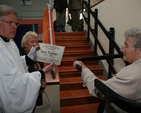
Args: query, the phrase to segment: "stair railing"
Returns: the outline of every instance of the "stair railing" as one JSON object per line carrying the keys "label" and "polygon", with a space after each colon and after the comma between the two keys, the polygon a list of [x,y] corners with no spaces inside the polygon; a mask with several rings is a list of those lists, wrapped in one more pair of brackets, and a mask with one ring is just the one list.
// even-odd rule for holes
{"label": "stair railing", "polygon": [[[92,11],[90,5],[90,0],[84,1],[86,0],[82,0],[82,9],[86,8],[87,18],[84,13],[83,11],[82,14],[85,22],[87,26],[87,41],[90,42],[90,32],[94,38],[95,42],[94,43],[94,55],[96,55],[92,57],[82,58],[76,59],[79,60],[83,61],[98,60],[106,60],[108,64],[108,78],[112,77],[112,73],[113,74],[117,73],[116,68],[115,70],[113,63],[114,65],[114,59],[116,58],[120,58],[122,59],[123,54],[121,52],[119,47],[115,41],[115,31],[113,27],[110,28],[108,32],[106,29],[100,21],[99,22],[98,15],[98,9],[95,9],[95,11]],[[98,39],[98,26],[102,30],[106,37],[109,41],[109,51],[110,52],[106,53],[103,47]],[[90,24],[91,20],[90,20],[91,18],[90,17],[95,20],[94,27],[94,28],[93,30]],[[101,51],[103,55],[101,56],[98,55],[98,48],[97,50],[98,46]],[[117,54],[114,54],[114,50],[118,51],[117,52]],[[127,65],[127,64],[125,61],[124,63]]]}
{"label": "stair railing", "polygon": [[[52,7],[52,3],[51,0],[48,0],[47,7],[48,5],[48,13],[49,17],[48,15],[49,20],[49,24],[50,38],[50,44],[53,45],[52,31],[52,27],[51,23],[52,25],[51,18],[51,12],[50,11],[53,6]],[[55,78],[56,74],[56,69],[54,68],[51,72],[52,77]]]}

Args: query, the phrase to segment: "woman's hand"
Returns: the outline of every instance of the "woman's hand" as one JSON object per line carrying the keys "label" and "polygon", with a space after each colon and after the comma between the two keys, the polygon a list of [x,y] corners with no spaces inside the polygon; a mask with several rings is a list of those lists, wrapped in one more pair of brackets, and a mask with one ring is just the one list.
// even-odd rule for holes
{"label": "woman's hand", "polygon": [[36,50],[36,51],[40,49],[40,45],[39,44],[35,46],[34,46]]}
{"label": "woman's hand", "polygon": [[81,69],[87,68],[83,62],[81,61],[80,61],[77,60],[73,62],[73,67],[74,65],[75,69],[77,64],[81,66],[83,68]]}

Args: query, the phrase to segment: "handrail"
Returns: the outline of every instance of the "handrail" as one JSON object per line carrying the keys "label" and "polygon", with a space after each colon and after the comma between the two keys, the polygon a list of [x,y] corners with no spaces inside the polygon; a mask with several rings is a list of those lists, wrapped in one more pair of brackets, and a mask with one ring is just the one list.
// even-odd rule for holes
{"label": "handrail", "polygon": [[88,61],[95,60],[100,60],[111,59],[118,58],[122,58],[123,54],[108,54],[106,55],[96,56],[92,56],[81,58],[77,58],[76,60]]}
{"label": "handrail", "polygon": [[[106,60],[110,66],[111,71],[115,74],[116,74],[116,71],[114,67],[110,65],[112,65],[112,64],[109,60],[109,59],[122,58],[123,54],[122,53],[120,54],[110,54],[98,56],[93,56],[81,58],[77,58],[76,60],[83,61],[84,62],[85,61],[98,60]],[[76,69],[81,72],[81,70],[82,70],[80,66],[77,65]]]}
{"label": "handrail", "polygon": [[50,44],[52,45],[53,44],[52,33],[52,28],[51,15],[51,11],[50,11],[52,7],[51,2],[51,0],[49,0],[47,5],[48,7],[48,12],[49,24],[50,37]]}
{"label": "handrail", "polygon": [[100,1],[90,7],[92,8],[104,1],[105,0],[100,0]]}
{"label": "handrail", "polygon": [[[76,60],[80,60],[84,61],[88,60],[86,61],[95,60],[106,60],[108,64],[108,77],[109,79],[112,75],[114,72],[114,74],[117,73],[115,68],[114,67],[114,59],[117,58],[121,58],[122,60],[122,54],[119,47],[115,41],[114,38],[115,40],[115,31],[113,27],[110,28],[108,32],[105,27],[103,25],[98,18],[98,9],[95,9],[95,11],[92,11],[90,5],[90,0],[84,1],[86,0],[82,0],[82,8],[86,8],[87,17],[86,17],[84,13],[82,12],[84,20],[87,26],[87,39],[89,43],[90,39],[90,31],[92,35],[93,36],[95,41],[94,44],[94,55],[96,55],[91,57],[85,58],[80,58]],[[106,37],[109,41],[109,53],[106,53],[98,38],[98,26],[102,30]],[[92,28],[90,24],[91,18],[89,17],[93,17],[93,18],[95,21],[94,25],[94,29]],[[97,48],[98,46],[101,51],[103,55],[100,56],[99,57]],[[117,52],[117,54],[114,54],[114,50],[118,51]],[[105,0],[101,0],[100,2],[101,2]],[[126,61],[125,64],[127,65]]]}
{"label": "handrail", "polygon": [[[55,45],[55,41],[54,30],[53,24],[50,24],[49,21],[49,15],[48,11],[49,9],[48,8],[44,8],[43,17],[43,35],[42,42],[44,43],[51,44],[51,43]],[[50,72],[46,74],[46,80],[48,85],[54,85],[59,84],[60,81],[59,78],[58,66],[56,64],[55,69],[53,72],[53,74],[55,74],[52,78],[52,73],[50,73]],[[50,16],[50,22],[53,23],[52,14],[52,9],[49,11],[51,11]],[[52,35],[52,39],[50,39],[50,33]],[[49,63],[44,63],[44,65],[46,65]]]}
{"label": "handrail", "polygon": [[[47,5],[48,7],[48,12],[49,24],[49,28],[50,34],[49,32],[50,36],[50,44],[53,45],[53,41],[52,32],[52,28],[51,15],[51,11],[50,11],[53,6],[51,4],[51,0],[49,0]],[[56,69],[54,68],[51,72],[52,77],[55,78],[56,74]]]}
{"label": "handrail", "polygon": [[[116,42],[115,42],[109,33],[108,31],[107,33],[107,31],[103,25],[99,20],[95,14],[95,13],[99,11],[96,9],[95,8],[95,12],[92,11],[90,7],[89,7],[87,2],[85,1],[84,3],[86,6],[88,10],[88,14],[89,12],[94,18],[96,22],[101,28],[109,40],[112,41],[113,45],[114,44],[116,50],[118,50],[116,51],[120,53],[120,49]],[[84,14],[83,15],[85,19],[86,22],[87,20]],[[92,29],[90,26],[89,26],[91,29]],[[90,23],[88,24],[90,25]],[[87,21],[87,23],[88,23],[88,22]]]}

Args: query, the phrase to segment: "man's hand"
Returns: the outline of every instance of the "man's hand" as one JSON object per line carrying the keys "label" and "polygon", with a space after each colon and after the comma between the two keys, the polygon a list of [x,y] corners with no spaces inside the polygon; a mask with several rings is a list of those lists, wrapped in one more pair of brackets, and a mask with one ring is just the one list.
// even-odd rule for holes
{"label": "man's hand", "polygon": [[44,88],[46,87],[46,83],[45,79],[42,79],[41,82],[41,87]]}
{"label": "man's hand", "polygon": [[46,73],[54,69],[55,67],[55,63],[52,63],[46,66],[41,70],[45,71],[43,72]]}
{"label": "man's hand", "polygon": [[41,86],[40,93],[44,93],[43,92],[46,87],[46,83],[45,79],[42,79],[41,82]]}

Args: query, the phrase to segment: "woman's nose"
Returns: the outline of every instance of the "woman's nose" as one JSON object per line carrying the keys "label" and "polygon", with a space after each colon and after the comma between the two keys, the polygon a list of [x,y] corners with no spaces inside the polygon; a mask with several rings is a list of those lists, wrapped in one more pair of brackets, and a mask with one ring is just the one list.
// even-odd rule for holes
{"label": "woman's nose", "polygon": [[120,50],[122,53],[124,50],[124,46],[122,46]]}

